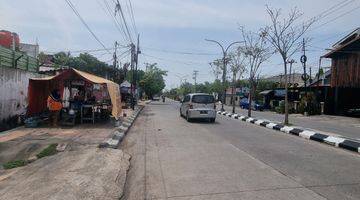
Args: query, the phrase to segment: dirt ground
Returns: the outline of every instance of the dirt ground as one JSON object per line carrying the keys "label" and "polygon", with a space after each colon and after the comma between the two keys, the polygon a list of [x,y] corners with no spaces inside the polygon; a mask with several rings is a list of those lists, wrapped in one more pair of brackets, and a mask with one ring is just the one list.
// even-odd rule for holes
{"label": "dirt ground", "polygon": [[0,200],[6,200],[10,199],[15,200],[30,200],[35,199],[39,200],[52,199],[65,199],[69,200],[84,199],[107,199],[112,200],[119,199],[123,193],[123,189],[126,179],[126,174],[129,167],[129,162],[130,156],[117,149],[101,149],[88,146],[83,146],[73,151],[67,151],[59,153],[53,156],[46,157],[29,164],[27,166],[10,170],[10,174],[2,180],[0,175]]}
{"label": "dirt ground", "polygon": [[67,149],[73,149],[78,146],[87,145],[97,145],[110,135],[114,128],[114,126],[109,123],[104,124],[88,124],[80,125],[70,128],[26,128],[22,127],[9,132],[3,135],[0,135],[0,165],[9,161],[16,160],[25,160],[30,157],[34,156],[51,143],[63,143],[67,144]]}
{"label": "dirt ground", "polygon": [[[114,123],[108,122],[107,123],[83,124],[67,128],[52,128],[47,126],[36,128],[30,128],[20,127],[15,129],[0,133],[0,200],[5,199],[97,199],[119,199],[122,195],[129,165],[130,156],[119,149],[99,149],[98,145],[111,136],[115,129]],[[27,160],[37,154],[52,143],[66,144],[65,151],[59,152],[55,155],[39,159],[25,166],[7,170],[3,169],[3,164],[10,161],[21,160]],[[128,117],[132,114],[132,110],[124,110]]]}

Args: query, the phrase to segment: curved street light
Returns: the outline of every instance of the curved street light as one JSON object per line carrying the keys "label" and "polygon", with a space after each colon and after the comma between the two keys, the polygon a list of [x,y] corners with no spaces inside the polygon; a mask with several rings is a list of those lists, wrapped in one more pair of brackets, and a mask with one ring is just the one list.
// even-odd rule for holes
{"label": "curved street light", "polygon": [[221,43],[215,40],[205,39],[205,41],[212,42],[218,44],[221,48],[223,55],[223,71],[222,80],[222,84],[224,88],[223,94],[222,97],[223,100],[222,105],[221,111],[225,111],[224,106],[226,98],[226,90],[225,86],[226,76],[226,67],[227,61],[226,63],[227,52],[231,46],[233,46],[235,44],[243,43],[246,41],[237,41],[230,44],[225,48],[221,44]]}

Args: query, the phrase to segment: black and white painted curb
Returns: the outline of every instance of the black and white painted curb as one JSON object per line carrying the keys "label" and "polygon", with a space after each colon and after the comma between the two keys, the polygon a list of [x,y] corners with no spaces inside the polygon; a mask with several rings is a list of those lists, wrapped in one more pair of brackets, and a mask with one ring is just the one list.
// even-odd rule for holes
{"label": "black and white painted curb", "polygon": [[124,120],[118,127],[117,125],[115,130],[111,135],[111,137],[107,139],[103,142],[99,144],[99,148],[117,148],[120,143],[132,125],[141,111],[143,107],[144,106],[140,106],[136,108],[131,116],[125,119]]}
{"label": "black and white painted curb", "polygon": [[360,142],[358,142],[342,138],[343,137],[334,136],[321,133],[317,133],[316,131],[311,130],[307,130],[303,128],[296,127],[290,126],[286,126],[272,122],[268,120],[262,119],[257,119],[237,114],[233,114],[228,112],[217,111],[217,114],[222,115],[236,119],[246,122],[255,124],[264,127],[271,129],[280,131],[289,134],[301,137],[307,139],[323,143],[340,148],[360,153]]}

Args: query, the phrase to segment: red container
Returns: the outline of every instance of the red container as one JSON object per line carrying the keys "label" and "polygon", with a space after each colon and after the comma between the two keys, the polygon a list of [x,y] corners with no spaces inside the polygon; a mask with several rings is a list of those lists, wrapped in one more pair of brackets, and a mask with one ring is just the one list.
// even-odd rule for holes
{"label": "red container", "polygon": [[13,38],[14,36],[15,42],[15,49],[18,50],[19,48],[19,44],[20,42],[19,37],[17,33],[12,33],[9,31],[4,30],[0,30],[0,45],[7,48],[12,48],[12,44]]}

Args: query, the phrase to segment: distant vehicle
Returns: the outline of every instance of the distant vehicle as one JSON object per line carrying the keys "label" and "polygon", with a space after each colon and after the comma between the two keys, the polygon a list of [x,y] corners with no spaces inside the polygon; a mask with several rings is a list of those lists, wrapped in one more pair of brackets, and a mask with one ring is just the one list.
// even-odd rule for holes
{"label": "distant vehicle", "polygon": [[[264,109],[264,106],[255,101],[253,101],[251,107],[252,110],[261,111],[265,110]],[[249,109],[249,102],[248,98],[244,98],[240,100],[240,107],[244,109]]]}
{"label": "distant vehicle", "polygon": [[160,97],[158,96],[154,96],[152,100],[155,101],[160,101]]}
{"label": "distant vehicle", "polygon": [[215,98],[211,95],[203,93],[193,93],[185,96],[182,102],[180,109],[180,114],[181,116],[186,118],[187,121],[191,121],[193,119],[208,119],[211,123],[215,122],[216,116],[216,111]]}

